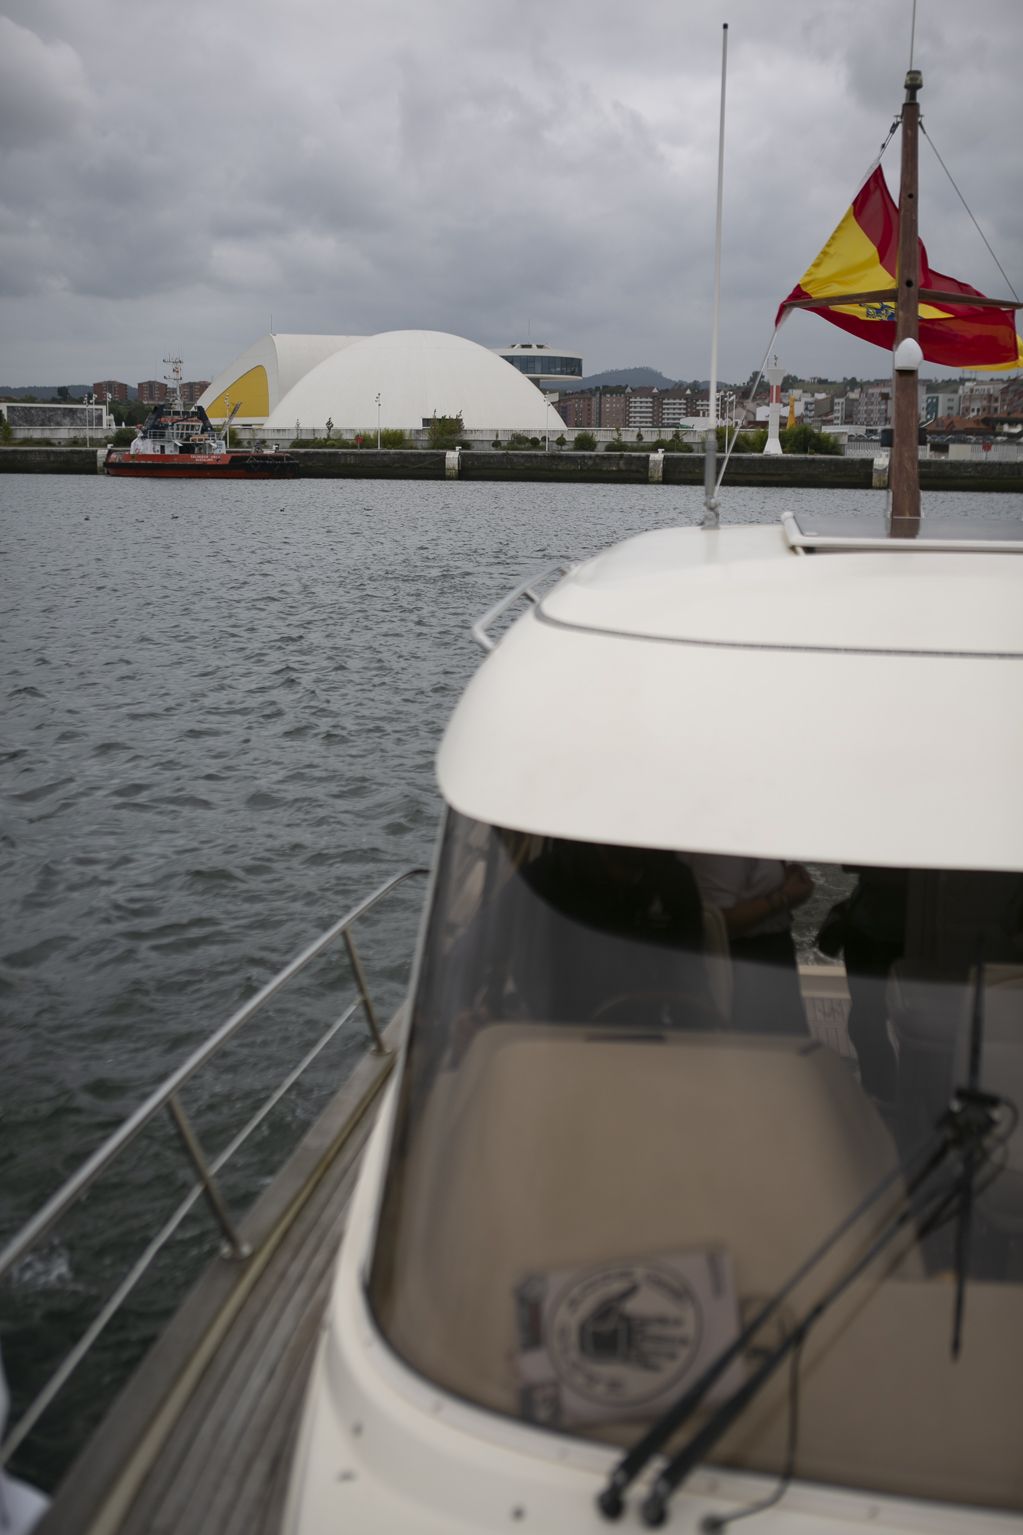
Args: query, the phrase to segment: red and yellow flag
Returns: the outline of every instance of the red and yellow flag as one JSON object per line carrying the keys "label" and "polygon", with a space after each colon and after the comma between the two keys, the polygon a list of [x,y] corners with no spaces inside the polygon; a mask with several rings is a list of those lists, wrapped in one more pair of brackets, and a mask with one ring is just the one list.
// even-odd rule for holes
{"label": "red and yellow flag", "polygon": [[[896,288],[899,214],[879,166],[871,175],[817,257],[779,309],[776,321],[779,325],[795,301]],[[919,342],[926,360],[955,368],[1009,369],[1023,366],[1023,342],[1016,333],[1014,311],[948,303],[937,305],[925,303],[919,305]],[[891,351],[895,344],[895,299],[830,307],[804,306],[855,335]],[[930,269],[924,246],[920,241],[920,288],[979,297],[978,289]]]}

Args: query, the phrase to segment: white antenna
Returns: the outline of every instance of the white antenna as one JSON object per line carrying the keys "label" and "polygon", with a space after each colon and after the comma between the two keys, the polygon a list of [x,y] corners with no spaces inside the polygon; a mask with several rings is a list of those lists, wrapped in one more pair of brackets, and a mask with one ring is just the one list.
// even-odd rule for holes
{"label": "white antenna", "polygon": [[715,244],[714,287],[711,357],[711,374],[709,388],[709,424],[705,440],[704,469],[705,503],[703,526],[713,528],[719,527],[718,504],[715,492],[717,435],[717,383],[720,300],[725,114],[728,23],[724,23],[722,30],[722,53]]}

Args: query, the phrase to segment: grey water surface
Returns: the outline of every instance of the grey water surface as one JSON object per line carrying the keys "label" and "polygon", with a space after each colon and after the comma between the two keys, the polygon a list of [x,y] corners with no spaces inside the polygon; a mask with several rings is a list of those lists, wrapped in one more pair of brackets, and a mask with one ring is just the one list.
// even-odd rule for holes
{"label": "grey water surface", "polygon": [[[700,519],[702,493],[697,488],[323,481],[223,485],[8,475],[0,478],[0,880],[0,1245],[186,1054],[303,946],[391,873],[430,858],[440,808],[432,774],[435,748],[458,694],[481,658],[468,625],[525,575],[560,556],[576,560],[629,533]],[[18,1403],[66,1349],[189,1182],[168,1129],[153,1127],[112,1180],[0,1288],[0,1342]],[[300,1008],[279,1006],[243,1036],[185,1099],[210,1150],[220,1148],[337,1008],[344,972],[341,954],[299,990]],[[170,1254],[81,1372],[18,1465],[48,1483],[181,1291],[186,1264]],[[356,1024],[268,1123],[235,1191],[247,1201],[286,1149],[363,1048]],[[400,998],[422,897],[412,886],[365,928],[366,962],[384,1012]],[[773,521],[785,507],[820,506],[821,492],[739,488],[723,493],[723,521]],[[1019,518],[1023,497],[933,496],[936,508]],[[828,507],[850,514],[877,512],[879,493],[827,492]],[[209,1221],[200,1216],[182,1242],[191,1257],[216,1248]]]}

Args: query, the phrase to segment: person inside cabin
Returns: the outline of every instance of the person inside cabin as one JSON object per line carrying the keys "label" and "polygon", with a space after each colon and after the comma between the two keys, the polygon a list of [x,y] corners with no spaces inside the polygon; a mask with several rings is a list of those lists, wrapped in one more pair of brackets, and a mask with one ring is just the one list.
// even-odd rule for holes
{"label": "person inside cabin", "polygon": [[543,1006],[548,1016],[569,1021],[588,1021],[658,1027],[706,1028],[716,1026],[703,955],[703,908],[693,872],[671,851],[559,840],[550,842],[523,875],[540,902],[540,920],[530,942],[527,967],[547,995]]}
{"label": "person inside cabin", "polygon": [[810,898],[815,885],[807,869],[799,863],[721,855],[696,854],[688,856],[702,899],[721,910],[728,935],[733,974],[732,1026],[739,1032],[794,1034],[809,1033],[799,982],[796,954],[792,933],[792,912]]}
{"label": "person inside cabin", "polygon": [[886,1105],[893,1104],[897,1094],[897,1058],[888,1030],[887,983],[891,966],[902,957],[905,948],[907,871],[891,868],[846,866],[848,871],[857,874],[857,884],[846,906],[842,928],[843,954],[851,1003],[848,1021],[848,1036],[857,1057],[862,1087],[872,1098]]}
{"label": "person inside cabin", "polygon": [[604,1023],[626,1027],[707,1029],[721,1026],[712,1002],[703,947],[703,907],[692,871],[672,852],[528,836],[498,830],[485,886],[465,924],[451,935],[438,978],[448,1014],[465,1017],[464,1034],[487,1022],[532,1020],[571,1023]]}

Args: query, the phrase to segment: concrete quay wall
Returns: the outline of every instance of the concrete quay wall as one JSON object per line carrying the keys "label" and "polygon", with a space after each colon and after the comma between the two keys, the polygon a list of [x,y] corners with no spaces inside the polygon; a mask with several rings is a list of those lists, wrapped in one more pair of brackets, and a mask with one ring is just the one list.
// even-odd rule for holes
{"label": "concrete quay wall", "polygon": [[17,444],[0,447],[0,473],[77,474],[95,474],[101,471],[102,460],[106,450],[82,447],[31,446]]}
{"label": "concrete quay wall", "polygon": [[[529,451],[471,450],[446,453],[442,450],[304,449],[296,451],[301,478],[444,479],[641,484],[703,485],[703,454],[590,453]],[[734,454],[729,463],[724,485],[865,489],[883,487],[887,470],[884,461],[853,457]],[[922,458],[920,464],[921,487],[927,490],[1023,492],[1023,462]],[[91,474],[102,472],[103,448],[0,446],[0,473]]]}

